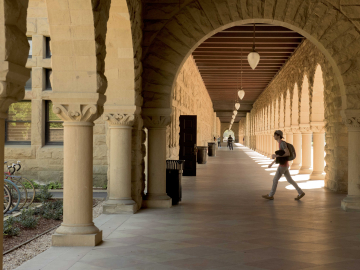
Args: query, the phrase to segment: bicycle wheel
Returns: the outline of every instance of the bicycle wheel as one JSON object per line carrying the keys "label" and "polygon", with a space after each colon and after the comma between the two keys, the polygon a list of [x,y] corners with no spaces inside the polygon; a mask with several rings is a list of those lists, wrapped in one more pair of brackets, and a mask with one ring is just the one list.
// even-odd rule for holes
{"label": "bicycle wheel", "polygon": [[12,199],[10,191],[6,185],[4,185],[4,206],[3,213],[5,214],[9,209],[11,207]]}
{"label": "bicycle wheel", "polygon": [[15,183],[17,186],[19,190],[21,195],[20,198],[20,202],[18,208],[19,210],[23,208],[26,205],[27,201],[27,190],[23,184],[18,180],[20,179],[11,179],[13,183]]}
{"label": "bicycle wheel", "polygon": [[22,177],[19,179],[23,185],[27,188],[27,206],[25,207],[29,207],[33,202],[35,198],[36,194],[36,192],[33,183],[31,181],[24,177]]}
{"label": "bicycle wheel", "polygon": [[9,188],[12,199],[12,202],[9,211],[9,213],[11,213],[16,210],[18,209],[18,205],[20,204],[21,196],[21,194],[16,184],[11,181],[7,179],[4,179],[5,183],[6,181],[6,186]]}

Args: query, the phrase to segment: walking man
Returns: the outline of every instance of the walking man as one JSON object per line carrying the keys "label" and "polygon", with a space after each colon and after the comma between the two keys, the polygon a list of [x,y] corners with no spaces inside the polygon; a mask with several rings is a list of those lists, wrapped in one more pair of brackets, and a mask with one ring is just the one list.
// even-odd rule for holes
{"label": "walking man", "polygon": [[221,147],[221,139],[219,135],[217,139],[218,145],[218,147]]}
{"label": "walking man", "polygon": [[289,172],[289,163],[286,157],[290,156],[290,153],[288,148],[286,142],[282,140],[283,138],[283,132],[280,130],[276,130],[274,134],[274,138],[279,144],[279,152],[284,152],[284,154],[283,155],[273,154],[271,158],[276,159],[268,166],[270,169],[275,162],[277,157],[278,159],[280,164],[273,179],[273,185],[271,190],[269,194],[263,195],[262,197],[269,200],[273,200],[277,188],[278,182],[282,175],[284,174],[288,182],[294,186],[297,191],[299,195],[294,199],[296,200],[300,200],[303,196],[304,198],[305,194],[291,177],[290,173]]}
{"label": "walking man", "polygon": [[230,150],[233,150],[233,137],[232,139],[231,135],[229,135],[228,140],[228,146]]}

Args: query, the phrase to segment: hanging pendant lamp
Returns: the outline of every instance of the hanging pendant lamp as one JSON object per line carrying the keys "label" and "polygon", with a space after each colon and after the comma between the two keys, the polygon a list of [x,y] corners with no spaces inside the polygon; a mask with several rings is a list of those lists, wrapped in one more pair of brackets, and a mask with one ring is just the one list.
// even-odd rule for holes
{"label": "hanging pendant lamp", "polygon": [[235,117],[235,115],[232,115],[232,119],[236,118]]}
{"label": "hanging pendant lamp", "polygon": [[237,115],[237,110],[234,110],[233,113],[235,115]]}
{"label": "hanging pendant lamp", "polygon": [[255,22],[254,24],[254,32],[253,45],[252,52],[250,52],[248,56],[248,60],[249,64],[253,70],[256,68],[260,60],[260,56],[259,53],[256,52],[255,47]]}
{"label": "hanging pendant lamp", "polygon": [[235,107],[237,111],[240,107],[240,103],[238,102],[234,104],[236,105],[235,106]]}
{"label": "hanging pendant lamp", "polygon": [[[245,92],[242,88],[242,72],[243,74],[242,67],[242,49],[241,51],[241,86],[239,92],[238,90],[238,95],[241,100],[244,98],[245,94]],[[240,103],[239,106],[240,108]]]}

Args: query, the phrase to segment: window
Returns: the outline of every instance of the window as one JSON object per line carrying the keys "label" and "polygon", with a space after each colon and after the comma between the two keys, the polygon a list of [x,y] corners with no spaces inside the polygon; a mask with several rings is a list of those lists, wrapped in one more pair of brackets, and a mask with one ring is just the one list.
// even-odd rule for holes
{"label": "window", "polygon": [[32,58],[32,38],[30,37],[26,38],[28,39],[29,47],[30,45],[29,51],[28,58]]}
{"label": "window", "polygon": [[8,111],[8,117],[5,123],[5,140],[6,144],[31,144],[31,101],[23,101],[11,104]]}
{"label": "window", "polygon": [[30,68],[30,77],[26,83],[25,85],[25,89],[27,90],[31,90],[32,88],[32,71]]}
{"label": "window", "polygon": [[51,82],[50,77],[51,79],[52,70],[50,69],[45,69],[45,90],[52,90]]}
{"label": "window", "polygon": [[57,115],[53,113],[52,106],[53,108],[53,103],[50,101],[46,101],[46,130],[45,134],[46,140],[46,144],[57,145],[63,145],[63,137],[64,133],[63,122]]}
{"label": "window", "polygon": [[47,58],[51,58],[52,55],[50,47],[50,41],[51,41],[50,37],[45,37],[45,43],[46,47],[45,45],[46,49],[45,56]]}

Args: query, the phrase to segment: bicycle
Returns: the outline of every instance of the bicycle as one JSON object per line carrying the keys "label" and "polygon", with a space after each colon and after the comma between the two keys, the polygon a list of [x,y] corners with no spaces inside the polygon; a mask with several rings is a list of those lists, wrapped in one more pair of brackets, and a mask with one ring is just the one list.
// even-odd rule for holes
{"label": "bicycle", "polygon": [[3,212],[4,214],[10,209],[12,202],[11,192],[10,191],[6,185],[4,185],[4,207]]}
{"label": "bicycle", "polygon": [[[25,186],[27,190],[30,190],[30,194],[32,190],[32,196],[29,196],[29,191],[27,191],[27,197],[28,203],[27,207],[28,207],[32,204],[34,200],[36,195],[36,191],[34,186],[32,182],[26,178],[22,176],[20,176],[20,178],[21,183]],[[13,173],[14,176],[16,172],[20,171],[21,168],[20,161],[17,161],[17,164],[14,164],[14,162],[12,167],[16,170]],[[16,166],[18,166],[17,170],[16,167]],[[18,177],[19,177],[19,176],[15,176]]]}
{"label": "bicycle", "polygon": [[11,197],[11,203],[8,212],[11,213],[15,211],[18,207],[20,203],[21,199],[21,194],[19,189],[16,184],[11,181],[7,179],[4,179],[4,185],[9,189]]}

